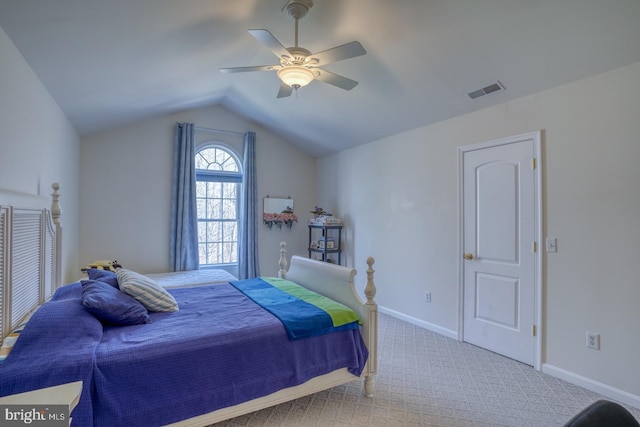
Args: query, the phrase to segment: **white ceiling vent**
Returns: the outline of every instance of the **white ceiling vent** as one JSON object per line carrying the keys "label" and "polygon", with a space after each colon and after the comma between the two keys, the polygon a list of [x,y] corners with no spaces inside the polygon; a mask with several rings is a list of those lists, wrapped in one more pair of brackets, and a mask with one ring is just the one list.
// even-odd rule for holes
{"label": "white ceiling vent", "polygon": [[491,93],[505,89],[504,85],[499,81],[495,81],[497,82],[480,89],[476,90],[467,94],[472,99],[474,99]]}

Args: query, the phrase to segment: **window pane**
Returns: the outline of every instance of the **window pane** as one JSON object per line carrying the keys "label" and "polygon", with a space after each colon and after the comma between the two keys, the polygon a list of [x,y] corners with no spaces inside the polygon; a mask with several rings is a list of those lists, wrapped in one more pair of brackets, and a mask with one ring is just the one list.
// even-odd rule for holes
{"label": "window pane", "polygon": [[195,168],[198,169],[207,169],[208,163],[208,162],[205,157],[205,151],[207,150],[205,150],[198,152],[195,156]]}
{"label": "window pane", "polygon": [[224,219],[228,219],[235,220],[237,215],[236,202],[235,198],[234,200],[225,199],[222,203],[223,212],[222,213],[222,218]]}
{"label": "window pane", "polygon": [[223,237],[223,241],[228,242],[237,240],[235,234],[236,226],[237,228],[236,222],[224,222],[223,229],[224,232]]}
{"label": "window pane", "polygon": [[198,198],[196,199],[197,209],[197,216],[200,220],[200,218],[205,218],[206,216],[206,199],[202,198]]}
{"label": "window pane", "polygon": [[214,221],[208,221],[206,226],[207,232],[207,242],[217,242],[221,240],[222,233],[221,226],[220,222]]}
{"label": "window pane", "polygon": [[211,219],[217,219],[221,218],[221,200],[217,198],[213,199],[207,199],[207,205],[206,218]]}
{"label": "window pane", "polygon": [[217,182],[207,182],[207,193],[206,197],[221,197],[222,195],[222,191],[223,183]]}
{"label": "window pane", "polygon": [[200,197],[206,197],[206,189],[207,187],[205,182],[196,182],[196,197],[202,198]]}
{"label": "window pane", "polygon": [[237,262],[237,243],[235,242],[224,243],[224,255],[223,262],[228,263],[233,263]]}
{"label": "window pane", "polygon": [[231,198],[235,199],[236,197],[236,188],[237,184],[233,183],[225,183],[222,192],[222,197],[227,198]]}
{"label": "window pane", "polygon": [[221,255],[220,251],[219,244],[215,243],[206,243],[208,255],[207,253],[207,264],[216,264],[221,262]]}
{"label": "window pane", "polygon": [[207,241],[206,226],[206,222],[200,221],[198,221],[198,239],[199,243],[204,243]]}
{"label": "window pane", "polygon": [[206,250],[206,244],[204,243],[199,243],[198,247],[199,249],[199,264],[204,265],[209,263],[207,263]]}

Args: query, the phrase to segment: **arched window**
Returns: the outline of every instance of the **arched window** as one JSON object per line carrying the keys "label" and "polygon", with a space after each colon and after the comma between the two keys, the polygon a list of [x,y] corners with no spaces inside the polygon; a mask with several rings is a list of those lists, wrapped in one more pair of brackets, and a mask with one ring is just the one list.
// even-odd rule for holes
{"label": "arched window", "polygon": [[195,153],[196,181],[196,193],[198,224],[199,262],[201,267],[225,264],[236,264],[238,260],[238,229],[240,188],[242,181],[241,165],[236,156],[231,150],[223,146],[210,144],[202,147]]}

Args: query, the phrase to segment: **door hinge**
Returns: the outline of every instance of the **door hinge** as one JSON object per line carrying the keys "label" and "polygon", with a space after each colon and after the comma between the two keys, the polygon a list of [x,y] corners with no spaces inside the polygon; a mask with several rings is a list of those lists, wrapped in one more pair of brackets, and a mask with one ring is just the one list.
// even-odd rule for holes
{"label": "door hinge", "polygon": [[534,325],[536,324],[532,325],[532,331],[531,329],[532,335],[533,336],[535,337],[536,335],[536,325]]}
{"label": "door hinge", "polygon": [[533,252],[536,253],[537,251],[537,243],[535,240],[533,243]]}
{"label": "door hinge", "polygon": [[532,169],[536,169],[536,158],[532,158]]}

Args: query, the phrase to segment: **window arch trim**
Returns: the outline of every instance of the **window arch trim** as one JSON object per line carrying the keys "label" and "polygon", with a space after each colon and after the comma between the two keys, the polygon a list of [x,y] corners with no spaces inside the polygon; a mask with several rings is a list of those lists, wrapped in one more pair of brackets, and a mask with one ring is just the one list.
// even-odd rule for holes
{"label": "window arch trim", "polygon": [[208,141],[206,142],[202,142],[196,145],[195,150],[195,155],[207,149],[218,149],[226,152],[232,157],[236,164],[241,175],[243,172],[243,165],[241,159],[240,153],[231,145],[218,141]]}
{"label": "window arch trim", "polygon": [[222,143],[209,141],[211,142],[201,143],[196,149],[196,156],[202,151],[209,149],[218,149],[227,153],[234,161],[239,171],[238,172],[203,169],[195,169],[196,180],[208,182],[222,182],[243,183],[243,178],[242,165],[237,154],[233,148]]}

